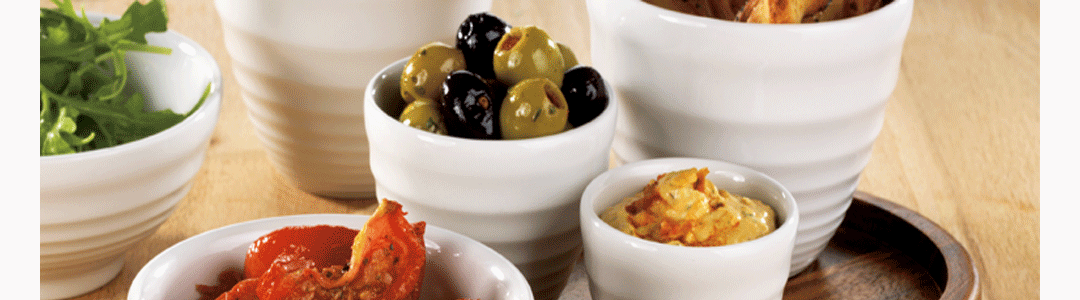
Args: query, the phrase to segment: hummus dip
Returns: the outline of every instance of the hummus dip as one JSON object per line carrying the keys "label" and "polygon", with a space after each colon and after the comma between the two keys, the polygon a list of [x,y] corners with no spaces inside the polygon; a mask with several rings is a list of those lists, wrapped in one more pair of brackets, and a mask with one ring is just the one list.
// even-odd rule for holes
{"label": "hummus dip", "polygon": [[693,168],[660,175],[641,191],[602,212],[600,218],[622,232],[645,239],[667,244],[685,246],[718,246],[738,243],[755,239],[774,231],[776,227],[775,212],[771,207],[758,200],[732,194],[724,190],[720,190],[705,176],[710,173],[707,168]]}

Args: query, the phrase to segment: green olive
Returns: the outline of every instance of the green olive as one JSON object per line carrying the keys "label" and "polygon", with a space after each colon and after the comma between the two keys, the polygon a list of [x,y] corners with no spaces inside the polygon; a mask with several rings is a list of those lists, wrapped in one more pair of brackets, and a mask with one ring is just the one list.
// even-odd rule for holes
{"label": "green olive", "polygon": [[447,131],[446,126],[439,111],[437,106],[434,101],[426,98],[419,98],[407,105],[399,117],[399,121],[408,126],[434,133],[446,135]]}
{"label": "green olive", "polygon": [[441,42],[432,42],[418,49],[410,58],[401,74],[400,87],[402,97],[407,104],[419,98],[434,99],[440,98],[441,86],[448,74],[457,70],[462,70],[466,68],[464,57],[460,50]]}
{"label": "green olive", "polygon": [[507,85],[512,86],[523,80],[530,78],[547,78],[557,86],[561,86],[562,79],[565,68],[565,61],[555,41],[550,38],[546,32],[534,26],[521,26],[513,28],[501,38],[493,55],[493,66],[497,79]]}
{"label": "green olive", "polygon": [[564,131],[568,128],[568,105],[558,86],[546,78],[529,78],[518,83],[509,89],[500,109],[500,126],[503,139],[520,139],[544,136]]}
{"label": "green olive", "polygon": [[575,66],[579,64],[576,58],[576,56],[570,48],[564,44],[556,42],[564,61],[564,72]]}

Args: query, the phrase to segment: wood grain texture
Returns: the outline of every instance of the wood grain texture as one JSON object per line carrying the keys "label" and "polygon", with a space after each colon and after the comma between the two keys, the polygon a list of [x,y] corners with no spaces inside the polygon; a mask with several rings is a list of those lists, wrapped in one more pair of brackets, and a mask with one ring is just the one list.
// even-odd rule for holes
{"label": "wood grain texture", "polygon": [[933,222],[916,212],[884,199],[862,192],[857,192],[854,200],[837,233],[817,261],[804,271],[789,279],[783,295],[785,300],[818,299],[922,299],[967,300],[977,298],[979,282],[978,272],[964,247],[950,234]]}
{"label": "wood grain texture", "polygon": [[[1036,0],[990,1],[915,0],[913,20],[904,48],[899,83],[887,108],[885,122],[871,160],[862,175],[859,189],[892,201],[921,214],[951,234],[970,254],[979,271],[979,299],[1038,299],[1040,279],[1039,100],[1040,2]],[[168,1],[170,28],[188,36],[206,48],[222,67],[225,91],[222,112],[209,153],[192,190],[165,224],[153,235],[125,255],[126,264],[121,274],[104,287],[77,299],[126,299],[127,287],[143,264],[169,246],[201,232],[237,222],[273,216],[307,213],[369,213],[374,207],[374,200],[336,200],[311,196],[286,185],[270,165],[247,117],[223,42],[219,20],[211,0]],[[590,64],[588,17],[583,0],[496,0],[492,11],[513,24],[533,24],[546,29],[551,36],[573,48],[581,63]],[[75,5],[89,10],[120,15],[132,0],[75,0]],[[884,253],[878,260],[893,259]],[[54,6],[46,0],[40,6]]]}

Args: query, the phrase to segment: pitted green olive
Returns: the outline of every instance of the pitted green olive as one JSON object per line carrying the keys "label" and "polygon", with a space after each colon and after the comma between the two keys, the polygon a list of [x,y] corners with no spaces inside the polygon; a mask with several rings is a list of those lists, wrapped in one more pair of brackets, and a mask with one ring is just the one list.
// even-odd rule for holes
{"label": "pitted green olive", "polygon": [[520,139],[544,136],[560,132],[568,128],[568,105],[558,86],[546,78],[529,78],[520,82],[509,89],[500,109],[500,128],[504,139]]}
{"label": "pitted green olive", "polygon": [[578,59],[577,61],[576,56],[573,52],[569,47],[562,43],[557,42],[557,45],[564,60],[564,72],[575,66],[579,64]]}
{"label": "pitted green olive", "polygon": [[493,67],[497,79],[507,85],[512,86],[523,80],[530,78],[545,78],[560,87],[565,69],[565,62],[557,43],[551,39],[546,32],[534,26],[521,26],[513,28],[500,39],[493,56]]}
{"label": "pitted green olive", "polygon": [[402,97],[408,104],[418,98],[435,99],[440,98],[441,86],[448,74],[457,70],[462,70],[466,68],[464,56],[459,49],[441,42],[432,42],[418,49],[407,62],[401,76],[400,84]]}
{"label": "pitted green olive", "polygon": [[399,117],[399,121],[408,126],[434,133],[446,135],[447,131],[445,124],[439,111],[438,107],[434,101],[426,98],[418,98],[408,104]]}

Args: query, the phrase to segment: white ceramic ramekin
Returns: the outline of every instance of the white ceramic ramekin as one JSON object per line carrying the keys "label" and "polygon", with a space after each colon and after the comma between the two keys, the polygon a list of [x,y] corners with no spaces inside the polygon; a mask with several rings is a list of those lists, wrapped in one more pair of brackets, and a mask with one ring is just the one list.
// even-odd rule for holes
{"label": "white ceramic ramekin", "polygon": [[368,164],[368,141],[364,128],[362,99],[365,86],[377,71],[401,57],[410,55],[422,45],[435,40],[450,42],[457,27],[469,14],[491,9],[492,0],[403,1],[347,0],[215,0],[215,6],[222,21],[224,41],[232,61],[232,70],[240,86],[249,117],[275,169],[291,184],[308,193],[335,198],[361,198],[374,196],[374,183]]}
{"label": "white ceramic ramekin", "polygon": [[399,95],[399,79],[407,57],[389,65],[371,80],[364,102],[366,128],[370,143],[371,169],[375,177],[377,197],[399,201],[411,217],[467,235],[491,247],[515,263],[529,281],[538,299],[554,299],[562,289],[580,252],[581,241],[577,216],[579,196],[590,180],[608,169],[610,148],[614,132],[617,103],[612,103],[594,120],[574,129],[545,137],[516,140],[480,140],[438,135],[403,125],[394,116],[405,106]]}
{"label": "white ceramic ramekin", "polygon": [[809,24],[747,24],[690,15],[660,8],[638,0],[587,0],[591,29],[592,60],[596,69],[607,75],[615,97],[621,106],[613,149],[618,164],[656,157],[684,156],[718,159],[760,170],[784,184],[799,202],[801,221],[792,263],[792,275],[806,268],[821,252],[838,227],[857,187],[860,172],[869,160],[873,143],[882,127],[886,104],[898,80],[902,48],[911,19],[913,0],[896,0],[880,9],[848,19]]}
{"label": "white ceramic ramekin", "polygon": [[[780,183],[761,173],[748,168],[714,160],[691,158],[661,158],[629,163],[607,171],[592,181],[583,193],[579,209],[584,248],[584,261],[589,279],[591,296],[595,300],[642,300],[665,299],[695,300],[736,299],[740,300],[781,299],[790,269],[791,257],[799,216],[794,198]],[[598,215],[623,199],[641,191],[644,186],[661,174],[695,167],[710,169],[707,177],[717,188],[762,201],[773,208],[777,217],[777,230],[758,239],[736,244],[714,247],[688,247],[663,244],[628,235],[604,222]]]}
{"label": "white ceramic ramekin", "polygon": [[[203,105],[183,121],[161,132],[139,140],[117,146],[80,153],[40,157],[40,290],[42,299],[70,298],[93,290],[107,283],[122,270],[124,252],[136,243],[155,232],[190,189],[192,181],[202,165],[220,110],[222,94],[222,76],[218,65],[207,51],[192,40],[174,31],[146,35],[149,44],[172,48],[171,55],[128,52],[126,58],[130,83],[145,96],[148,105],[154,110],[169,108],[178,113],[188,112],[199,100],[208,83],[213,85]],[[120,17],[86,13],[91,22]]]}

